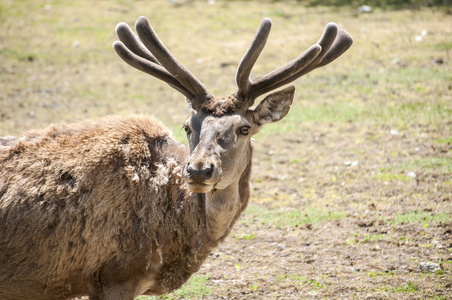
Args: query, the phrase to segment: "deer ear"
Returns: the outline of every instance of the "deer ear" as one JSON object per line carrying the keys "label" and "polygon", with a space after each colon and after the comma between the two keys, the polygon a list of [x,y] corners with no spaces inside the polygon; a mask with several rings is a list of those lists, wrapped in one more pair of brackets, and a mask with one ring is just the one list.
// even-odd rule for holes
{"label": "deer ear", "polygon": [[264,98],[256,108],[252,112],[253,119],[255,123],[259,126],[269,123],[278,121],[285,117],[287,114],[293,101],[295,90],[295,86],[290,86],[284,89],[273,93]]}

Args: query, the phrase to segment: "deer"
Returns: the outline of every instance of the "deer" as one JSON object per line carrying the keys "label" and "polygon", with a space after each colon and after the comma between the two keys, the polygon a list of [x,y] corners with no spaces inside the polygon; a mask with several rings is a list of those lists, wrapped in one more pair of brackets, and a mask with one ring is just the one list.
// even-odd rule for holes
{"label": "deer", "polygon": [[[87,295],[92,300],[133,299],[140,295],[161,295],[178,289],[199,269],[213,249],[225,240],[249,202],[254,136],[266,124],[279,121],[287,115],[294,98],[295,87],[291,86],[275,91],[315,69],[326,65],[342,55],[353,43],[351,35],[333,23],[328,24],[319,40],[298,57],[265,75],[250,79],[251,71],[266,43],[273,22],[268,18],[263,19],[249,47],[238,65],[236,76],[237,90],[227,97],[214,97],[191,72],[178,61],[158,37],[145,16],[136,20],[136,35],[126,23],[119,23],[116,28],[118,39],[113,45],[115,52],[129,65],[163,81],[186,97],[192,114],[183,125],[188,141],[188,149],[174,139],[172,132],[153,116],[113,116],[67,124],[58,124],[27,132],[20,138],[6,137],[1,140],[0,155],[0,299],[68,299]],[[258,104],[254,106],[256,98],[270,92]]]}

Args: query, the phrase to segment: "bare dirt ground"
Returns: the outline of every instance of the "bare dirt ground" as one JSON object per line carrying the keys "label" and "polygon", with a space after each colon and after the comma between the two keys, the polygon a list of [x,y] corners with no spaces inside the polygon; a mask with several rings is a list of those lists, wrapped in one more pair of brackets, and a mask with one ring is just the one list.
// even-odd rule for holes
{"label": "bare dirt ground", "polygon": [[[236,226],[233,234],[209,259],[200,274],[209,274],[209,283],[215,287],[215,291],[209,299],[221,298],[230,299],[450,299],[452,292],[452,254],[452,225],[449,218],[438,223],[427,219],[436,213],[450,212],[451,200],[450,188],[437,183],[451,175],[433,171],[429,174],[416,173],[416,178],[408,181],[377,181],[373,178],[379,166],[390,163],[403,163],[405,158],[416,153],[425,157],[441,155],[450,151],[452,146],[436,147],[410,136],[393,136],[383,128],[380,138],[370,140],[366,137],[369,133],[367,128],[358,128],[351,124],[343,128],[347,131],[337,135],[336,129],[329,126],[310,128],[303,134],[285,138],[285,151],[271,151],[279,146],[270,144],[258,146],[255,170],[255,179],[262,178],[263,182],[256,185],[250,212],[246,212],[242,222]],[[325,209],[330,213],[345,212],[344,216],[336,219],[327,217],[315,224],[307,222],[300,226],[285,226],[284,218],[268,226],[259,213],[253,213],[252,205],[263,205],[271,210],[284,205],[286,210],[313,207]],[[437,262],[443,270],[435,274],[422,272],[419,267],[422,262]],[[416,212],[426,217],[415,222],[409,220],[392,223],[396,217],[410,212]],[[295,157],[302,157],[301,172],[289,162]],[[360,154],[355,153],[357,140],[362,141],[358,148],[362,150]],[[254,233],[250,240],[240,233]],[[405,154],[394,158],[394,153]],[[282,218],[288,216],[281,212]],[[268,162],[277,161],[277,165]]]}

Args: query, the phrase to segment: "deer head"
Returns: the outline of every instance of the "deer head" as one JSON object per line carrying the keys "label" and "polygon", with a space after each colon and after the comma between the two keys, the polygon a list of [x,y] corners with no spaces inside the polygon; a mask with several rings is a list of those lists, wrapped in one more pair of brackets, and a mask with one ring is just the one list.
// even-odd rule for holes
{"label": "deer head", "polygon": [[271,27],[271,21],[268,17],[262,21],[250,46],[244,55],[238,67],[236,78],[238,89],[228,97],[214,97],[197,78],[174,57],[160,40],[145,17],[139,17],[136,23],[137,37],[126,23],[121,23],[115,28],[119,41],[114,42],[114,48],[120,57],[130,65],[165,82],[185,96],[192,109],[192,115],[184,124],[190,148],[190,155],[184,167],[183,176],[188,187],[193,192],[206,193],[216,189],[223,189],[238,179],[251,160],[251,137],[258,132],[265,124],[278,121],[287,115],[294,97],[295,88],[291,86],[267,95],[257,106],[253,107],[255,100],[260,96],[283,86],[317,68],[325,65],[336,59],[350,47],[353,41],[350,35],[332,22],[327,25],[319,41],[295,59],[265,75],[250,80],[250,73],[267,40]]}

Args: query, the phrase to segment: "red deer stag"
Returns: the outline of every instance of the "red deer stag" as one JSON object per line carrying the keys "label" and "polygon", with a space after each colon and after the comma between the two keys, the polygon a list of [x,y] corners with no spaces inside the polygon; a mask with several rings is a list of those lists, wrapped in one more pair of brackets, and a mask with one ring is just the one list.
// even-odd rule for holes
{"label": "red deer stag", "polygon": [[121,58],[134,67],[164,81],[187,97],[193,113],[184,126],[189,143],[189,151],[173,139],[170,131],[155,119],[141,116],[110,117],[67,125],[53,125],[43,130],[30,131],[20,138],[3,138],[0,143],[0,299],[64,299],[86,295],[93,299],[132,299],[142,294],[157,295],[170,292],[180,287],[201,265],[213,248],[223,241],[247,205],[250,195],[250,178],[253,147],[251,139],[265,124],[281,120],[288,112],[294,96],[294,86],[288,87],[265,97],[256,107],[252,107],[256,98],[291,82],[316,68],[326,65],[344,53],[352,44],[352,36],[332,23],[328,24],[320,40],[297,58],[267,74],[253,80],[249,78],[252,68],[264,46],[271,28],[271,19],[264,19],[238,67],[236,78],[238,90],[226,98],[215,98],[168,50],[159,39],[144,16],[136,21],[137,37],[124,22],[115,28],[119,39],[113,46]]}

